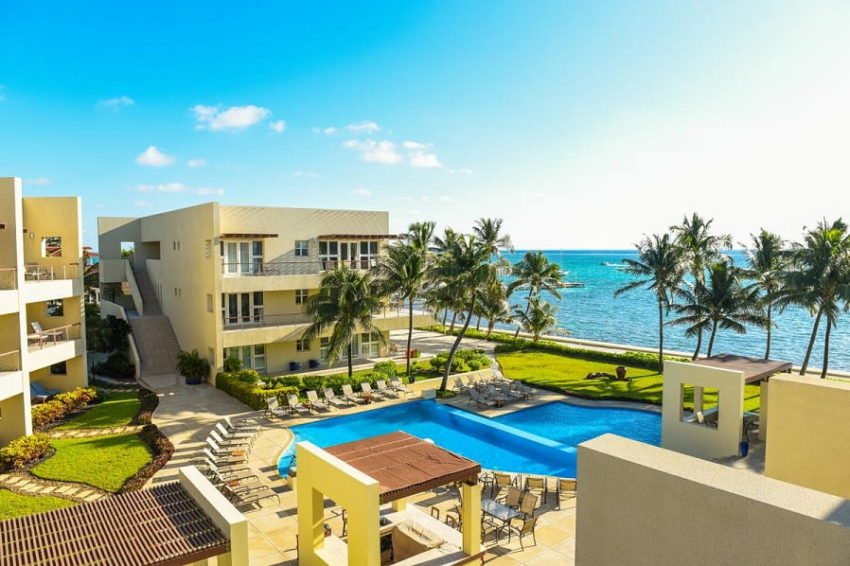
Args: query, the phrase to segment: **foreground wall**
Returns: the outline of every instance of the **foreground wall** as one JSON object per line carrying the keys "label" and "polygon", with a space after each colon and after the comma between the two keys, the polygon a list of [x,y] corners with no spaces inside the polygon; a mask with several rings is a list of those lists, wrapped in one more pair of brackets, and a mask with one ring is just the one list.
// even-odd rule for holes
{"label": "foreground wall", "polygon": [[576,564],[582,566],[619,564],[642,565],[719,564],[800,565],[837,565],[850,563],[850,502],[834,496],[712,463],[675,452],[608,434],[580,444],[578,455],[578,475],[581,479],[577,503]]}
{"label": "foreground wall", "polygon": [[774,376],[769,381],[769,418],[765,470],[767,476],[826,492],[850,499],[850,427],[847,422],[850,405],[850,383],[841,381],[802,376]]}

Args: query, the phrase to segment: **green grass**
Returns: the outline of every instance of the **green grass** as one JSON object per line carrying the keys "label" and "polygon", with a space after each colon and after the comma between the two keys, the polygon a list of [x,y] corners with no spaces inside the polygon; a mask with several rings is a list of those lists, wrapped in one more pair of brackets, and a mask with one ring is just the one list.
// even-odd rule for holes
{"label": "green grass", "polygon": [[31,473],[39,477],[52,480],[82,482],[112,492],[117,492],[126,481],[140,468],[153,458],[147,445],[135,434],[85,438],[52,439],[56,452],[51,458],[31,469]]}
{"label": "green grass", "polygon": [[53,430],[62,430],[117,427],[127,425],[138,413],[140,409],[140,404],[137,392],[116,392],[110,394],[107,400],[94,406],[85,412],[58,426]]}
{"label": "green grass", "polygon": [[73,502],[68,500],[49,496],[30,496],[20,495],[7,490],[0,489],[0,520],[3,520],[66,507],[73,506]]}
{"label": "green grass", "polygon": [[[616,365],[602,362],[589,361],[582,359],[545,353],[529,352],[496,354],[506,378],[520,379],[530,384],[537,385],[589,398],[614,398],[632,400],[658,404],[662,403],[663,374],[650,370],[626,366],[627,376],[632,377],[631,381],[611,381],[603,379],[584,379],[588,373],[603,372],[615,374]],[[760,401],[760,390],[758,385],[746,385],[745,391],[744,409],[748,411],[758,410]],[[707,408],[716,404],[716,394],[706,391],[704,405]],[[692,409],[693,393],[691,389],[685,393],[685,406]]]}

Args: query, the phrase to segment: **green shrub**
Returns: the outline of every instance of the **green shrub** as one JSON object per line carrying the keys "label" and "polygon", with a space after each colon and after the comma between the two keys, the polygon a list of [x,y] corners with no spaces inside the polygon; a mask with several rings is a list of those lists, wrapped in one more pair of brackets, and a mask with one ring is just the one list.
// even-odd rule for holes
{"label": "green shrub", "polygon": [[5,447],[0,450],[0,470],[5,471],[20,469],[43,456],[51,446],[49,439],[45,434],[35,434],[34,435],[24,436],[14,439]]}
{"label": "green shrub", "polygon": [[[258,383],[261,379],[260,374],[256,371],[252,369],[247,369],[243,370],[239,370],[232,372],[234,378],[241,382],[250,384],[254,384]],[[226,371],[223,373],[232,373]]]}
{"label": "green shrub", "polygon": [[184,377],[187,384],[199,384],[209,376],[211,366],[208,360],[199,355],[197,349],[193,349],[191,352],[182,350],[177,354],[176,368],[179,373]]}
{"label": "green shrub", "polygon": [[71,391],[57,394],[52,400],[32,406],[31,411],[32,423],[35,428],[41,428],[62,418],[71,412],[80,408],[97,398],[97,391],[93,388],[78,388]]}
{"label": "green shrub", "polygon": [[216,377],[216,387],[244,403],[253,409],[258,410],[266,409],[266,399],[273,396],[280,398],[290,393],[298,393],[298,387],[277,387],[268,389],[260,388],[254,383],[250,383],[240,380],[237,376],[249,370],[244,370],[238,374],[220,372]]}
{"label": "green shrub", "polygon": [[397,376],[398,370],[396,363],[391,361],[376,362],[374,366],[374,371],[378,373],[383,374],[388,380]]}
{"label": "green shrub", "polygon": [[225,359],[223,365],[223,371],[227,373],[237,372],[242,369],[242,361],[238,358],[231,357]]}
{"label": "green shrub", "polygon": [[126,354],[122,352],[114,352],[104,361],[94,365],[91,369],[92,373],[103,376],[121,379],[133,379],[135,376],[135,366],[130,361]]}
{"label": "green shrub", "polygon": [[[480,350],[466,349],[459,349],[455,353],[452,363],[451,371],[454,373],[461,373],[471,371],[475,371],[489,367],[491,363],[491,359]],[[430,360],[430,364],[433,369],[440,372],[444,371],[448,360],[449,352],[442,352]]]}

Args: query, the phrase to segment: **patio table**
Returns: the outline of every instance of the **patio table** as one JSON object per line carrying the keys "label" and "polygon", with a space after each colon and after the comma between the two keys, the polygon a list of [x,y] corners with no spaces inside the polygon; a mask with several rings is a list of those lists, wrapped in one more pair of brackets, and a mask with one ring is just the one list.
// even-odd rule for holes
{"label": "patio table", "polygon": [[502,521],[507,523],[512,519],[521,516],[520,512],[511,508],[492,499],[486,498],[481,500],[481,508],[484,513]]}

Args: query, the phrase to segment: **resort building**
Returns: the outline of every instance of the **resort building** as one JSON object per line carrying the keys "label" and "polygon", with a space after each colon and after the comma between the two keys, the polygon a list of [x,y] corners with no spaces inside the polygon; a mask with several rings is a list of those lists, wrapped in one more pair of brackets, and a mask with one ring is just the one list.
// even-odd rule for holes
{"label": "resort building", "polygon": [[79,197],[22,197],[21,178],[0,178],[0,447],[15,438],[32,432],[30,406],[56,392],[70,390],[87,384],[81,220],[81,202]]}
{"label": "resort building", "polygon": [[[244,366],[268,374],[317,369],[326,365],[328,337],[309,341],[300,339],[310,321],[304,310],[307,298],[318,291],[324,273],[342,263],[354,269],[365,270],[375,266],[384,244],[390,241],[388,212],[332,210],[220,205],[214,202],[140,218],[98,218],[101,289],[106,302],[125,302],[140,357],[142,376],[173,372],[177,349],[196,350],[209,360],[215,371],[220,371],[226,358],[240,358]],[[389,355],[389,341],[368,333],[360,333],[354,340],[354,358],[372,359]],[[406,311],[391,307],[375,315],[375,325],[386,338],[390,330],[407,328]],[[110,284],[123,284],[125,294],[108,291]],[[414,322],[427,324],[431,316],[420,312]]]}

